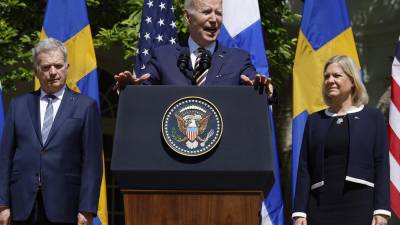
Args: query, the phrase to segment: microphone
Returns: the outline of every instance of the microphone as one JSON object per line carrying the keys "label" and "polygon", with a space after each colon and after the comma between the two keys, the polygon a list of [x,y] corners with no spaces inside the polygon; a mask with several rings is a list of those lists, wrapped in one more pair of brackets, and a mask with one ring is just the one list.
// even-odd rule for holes
{"label": "microphone", "polygon": [[190,66],[190,56],[188,48],[184,48],[182,49],[177,61],[177,66],[180,70],[188,79],[193,80],[192,70]]}
{"label": "microphone", "polygon": [[200,70],[204,71],[211,67],[211,62],[212,56],[210,51],[206,49],[202,48],[199,49],[200,53],[200,59],[199,64]]}
{"label": "microphone", "polygon": [[178,58],[177,63],[177,65],[181,72],[183,72],[189,68],[189,62],[190,58],[188,54],[186,52],[182,51]]}

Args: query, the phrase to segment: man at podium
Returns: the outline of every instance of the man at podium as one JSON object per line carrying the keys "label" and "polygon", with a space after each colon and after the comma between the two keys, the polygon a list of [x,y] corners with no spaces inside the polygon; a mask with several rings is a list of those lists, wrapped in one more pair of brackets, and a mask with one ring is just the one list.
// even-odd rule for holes
{"label": "man at podium", "polygon": [[257,73],[251,62],[249,54],[241,49],[224,47],[217,39],[222,23],[222,0],[185,0],[184,5],[184,13],[185,19],[188,25],[190,35],[187,41],[184,45],[167,45],[156,48],[151,51],[151,58],[146,65],[144,65],[138,76],[133,72],[126,71],[113,75],[116,82],[116,89],[122,89],[127,85],[138,85],[142,84],[157,85],[191,85],[200,86],[204,85],[208,86],[213,85],[251,85],[258,86],[264,89],[268,96],[269,103],[276,102],[276,94],[274,94],[271,79]]}

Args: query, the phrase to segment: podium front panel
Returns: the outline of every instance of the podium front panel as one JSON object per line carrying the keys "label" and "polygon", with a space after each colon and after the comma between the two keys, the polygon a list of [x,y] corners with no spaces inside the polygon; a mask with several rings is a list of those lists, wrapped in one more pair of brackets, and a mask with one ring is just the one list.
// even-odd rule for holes
{"label": "podium front panel", "polygon": [[[166,86],[128,86],[120,95],[111,169],[117,177],[117,182],[121,188],[138,189],[175,189],[214,190],[267,190],[273,185],[273,160],[271,138],[271,130],[268,117],[268,108],[265,94],[260,93],[251,87],[218,86],[200,87]],[[172,151],[164,141],[161,130],[162,118],[169,106],[177,100],[189,96],[194,96],[203,98],[213,103],[221,114],[223,121],[223,132],[219,144],[210,152],[204,155],[196,157],[188,157],[182,156]]]}

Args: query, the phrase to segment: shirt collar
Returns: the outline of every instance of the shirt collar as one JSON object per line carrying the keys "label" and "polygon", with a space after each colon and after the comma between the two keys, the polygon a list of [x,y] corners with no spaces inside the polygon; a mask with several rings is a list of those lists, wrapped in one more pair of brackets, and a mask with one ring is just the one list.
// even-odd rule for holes
{"label": "shirt collar", "polygon": [[[190,37],[192,36],[189,36],[188,43],[190,51],[190,53],[192,53],[196,55],[196,52],[195,52],[200,46]],[[211,52],[211,54],[213,54],[215,50],[216,46],[216,42],[211,43],[209,46],[207,46],[204,48]]]}
{"label": "shirt collar", "polygon": [[[51,95],[53,95],[57,98],[55,99],[59,99],[61,100],[64,94],[66,86],[63,87],[63,88]],[[41,92],[40,97],[42,100],[44,96],[48,95],[49,94],[42,90],[41,88]]]}
{"label": "shirt collar", "polygon": [[[345,115],[347,114],[359,112],[364,108],[364,105],[359,105],[361,106],[355,106],[350,109],[346,112],[345,111]],[[340,116],[338,114],[329,110],[329,108],[325,109],[325,115],[332,117],[335,117]]]}

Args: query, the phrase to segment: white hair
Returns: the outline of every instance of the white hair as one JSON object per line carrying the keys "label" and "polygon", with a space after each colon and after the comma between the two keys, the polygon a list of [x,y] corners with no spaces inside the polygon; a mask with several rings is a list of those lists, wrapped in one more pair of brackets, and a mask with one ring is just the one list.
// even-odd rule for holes
{"label": "white hair", "polygon": [[39,43],[38,42],[32,50],[33,60],[33,65],[36,70],[37,67],[39,62],[38,61],[38,55],[43,52],[46,52],[58,50],[62,52],[64,57],[64,63],[67,63],[67,50],[63,43],[60,41],[56,39],[52,38],[42,39]]}

